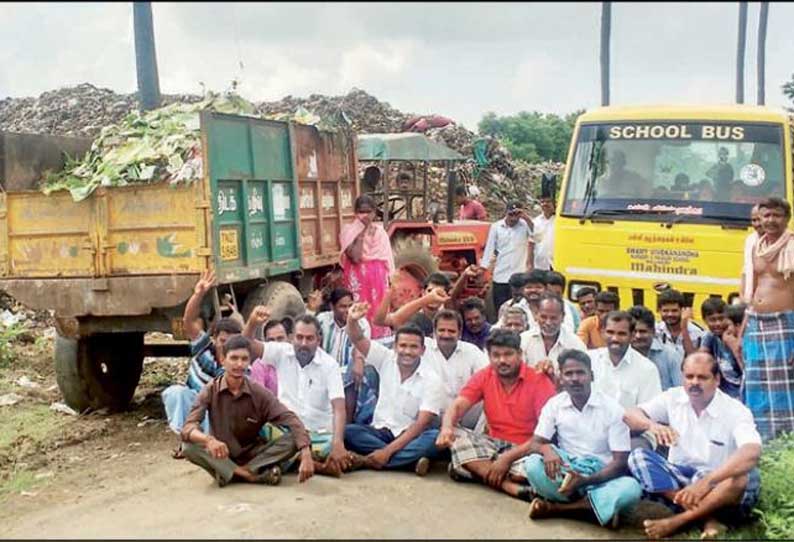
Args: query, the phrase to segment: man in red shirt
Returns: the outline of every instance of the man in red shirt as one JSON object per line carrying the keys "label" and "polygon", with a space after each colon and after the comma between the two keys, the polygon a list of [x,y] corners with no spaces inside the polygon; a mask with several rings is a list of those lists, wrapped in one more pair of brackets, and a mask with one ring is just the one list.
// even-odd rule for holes
{"label": "man in red shirt", "polygon": [[[473,375],[445,414],[436,445],[440,448],[451,448],[450,476],[455,480],[475,478],[514,497],[529,501],[533,496],[522,466],[523,460],[529,453],[532,436],[543,406],[556,392],[555,386],[547,376],[536,371],[523,362],[519,335],[499,328],[485,341],[491,364]],[[482,399],[489,434],[480,434],[457,425],[467,411]]]}
{"label": "man in red shirt", "polygon": [[487,221],[488,219],[486,210],[483,205],[468,193],[466,187],[461,185],[456,187],[455,192],[455,196],[456,202],[459,206],[459,220],[476,220]]}

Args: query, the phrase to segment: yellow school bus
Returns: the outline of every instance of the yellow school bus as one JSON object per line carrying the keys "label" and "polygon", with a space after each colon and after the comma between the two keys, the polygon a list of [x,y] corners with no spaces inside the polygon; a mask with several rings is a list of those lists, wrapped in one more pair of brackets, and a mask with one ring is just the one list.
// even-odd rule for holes
{"label": "yellow school bus", "polygon": [[583,285],[618,292],[622,309],[641,304],[655,311],[657,293],[668,286],[682,291],[698,317],[700,304],[709,296],[719,296],[731,304],[738,298],[745,240],[750,231],[750,212],[753,204],[767,197],[780,197],[792,202],[792,123],[785,111],[756,106],[734,105],[728,106],[606,107],[592,110],[579,117],[572,140],[558,203],[555,231],[554,267],[568,277],[568,295],[572,300]]}

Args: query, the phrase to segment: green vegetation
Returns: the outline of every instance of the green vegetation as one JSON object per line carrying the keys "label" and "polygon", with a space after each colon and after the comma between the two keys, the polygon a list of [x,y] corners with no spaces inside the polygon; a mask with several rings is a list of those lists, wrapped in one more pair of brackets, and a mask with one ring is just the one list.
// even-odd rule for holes
{"label": "green vegetation", "polygon": [[0,325],[0,368],[5,368],[9,366],[15,358],[15,355],[11,346],[14,339],[24,331],[23,325],[18,324],[13,324],[8,326]]}
{"label": "green vegetation", "polygon": [[515,115],[499,116],[492,112],[486,113],[478,124],[478,128],[481,135],[489,135],[500,139],[512,154],[514,158],[533,163],[549,160],[559,162],[565,162],[576,119],[584,111],[577,111],[561,117],[555,114],[535,112],[521,112]]}

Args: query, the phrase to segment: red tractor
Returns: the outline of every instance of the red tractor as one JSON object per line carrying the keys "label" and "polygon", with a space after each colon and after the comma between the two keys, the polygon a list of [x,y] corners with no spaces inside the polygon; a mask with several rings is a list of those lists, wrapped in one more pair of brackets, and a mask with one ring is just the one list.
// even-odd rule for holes
{"label": "red tractor", "polygon": [[[381,221],[390,237],[398,271],[397,295],[393,305],[398,306],[421,295],[422,282],[431,273],[437,271],[447,273],[453,281],[469,264],[480,264],[490,225],[486,222],[470,220],[463,221],[455,220],[454,190],[457,183],[456,164],[467,160],[463,155],[418,133],[398,133],[394,134],[367,134],[358,136],[357,155],[360,166],[365,168],[360,188],[361,193],[371,195],[378,204],[377,219]],[[463,296],[479,295],[490,280],[486,273],[466,285]],[[447,181],[447,194],[430,193],[429,179],[443,174]],[[438,222],[442,204],[437,200],[444,198],[446,205],[446,222]]]}

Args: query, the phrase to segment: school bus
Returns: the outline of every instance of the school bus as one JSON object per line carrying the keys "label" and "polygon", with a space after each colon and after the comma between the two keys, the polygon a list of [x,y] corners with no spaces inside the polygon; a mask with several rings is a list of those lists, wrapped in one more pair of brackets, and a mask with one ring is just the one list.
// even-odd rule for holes
{"label": "school bus", "polygon": [[641,304],[655,310],[657,293],[670,286],[682,292],[698,318],[700,305],[707,297],[718,296],[733,304],[739,297],[744,241],[751,231],[749,214],[754,203],[771,196],[792,200],[792,119],[782,110],[757,106],[709,106],[605,107],[586,112],[577,120],[558,202],[555,230],[554,267],[568,277],[568,296],[574,300],[579,289],[587,285],[619,294],[622,309]]}

